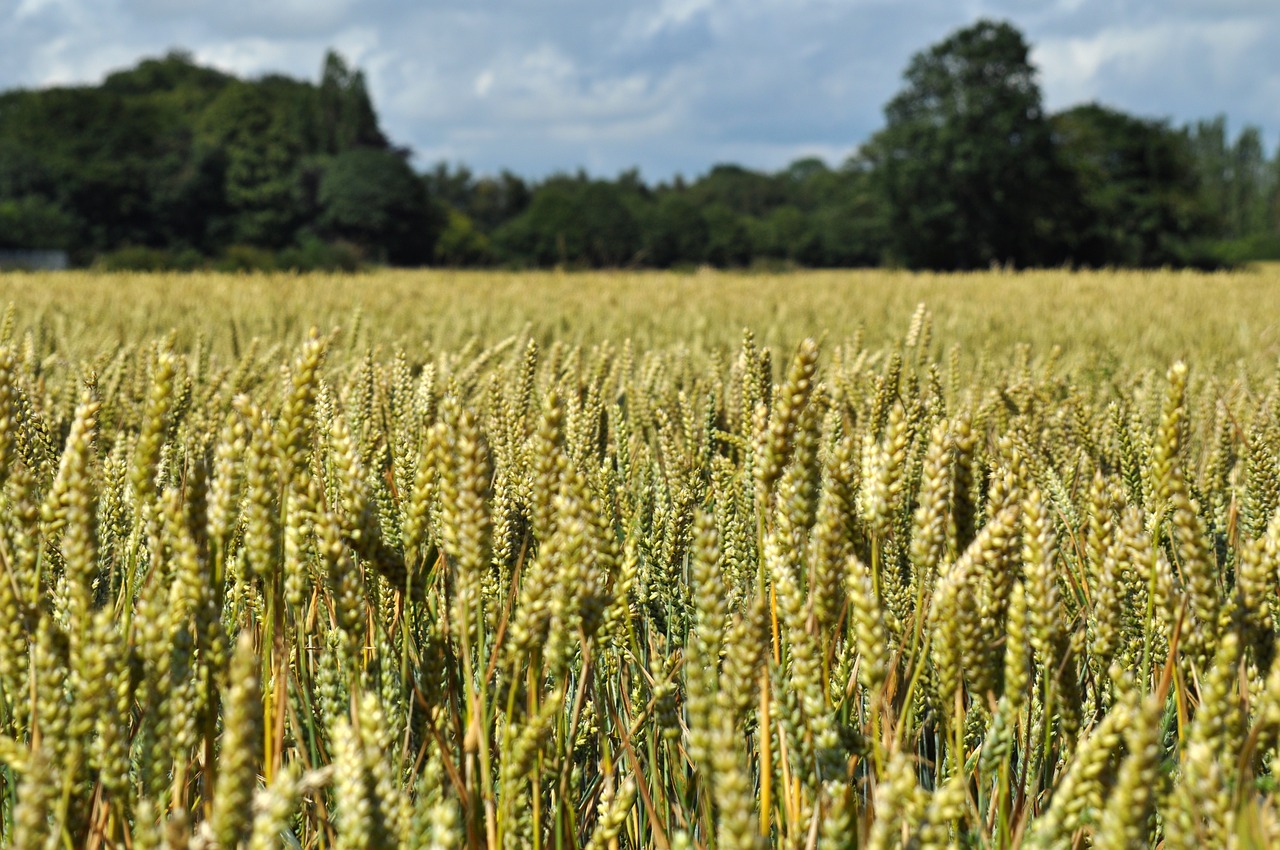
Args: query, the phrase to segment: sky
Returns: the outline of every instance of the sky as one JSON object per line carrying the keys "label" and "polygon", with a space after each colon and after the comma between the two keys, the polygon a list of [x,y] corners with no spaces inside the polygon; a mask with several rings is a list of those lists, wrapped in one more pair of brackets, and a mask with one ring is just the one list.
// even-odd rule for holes
{"label": "sky", "polygon": [[883,124],[883,106],[899,89],[910,56],[982,17],[1009,20],[1027,36],[1049,110],[1095,100],[1138,115],[1184,123],[1225,113],[1232,134],[1247,124],[1261,127],[1271,154],[1280,137],[1280,0],[635,0],[14,0],[0,0],[0,89],[98,82],[108,73],[175,48],[188,50],[199,62],[248,77],[276,71],[316,81],[326,49],[333,47],[364,72],[384,130],[396,143],[410,148],[420,168],[445,160],[488,174],[506,168],[529,178],[579,169],[609,177],[635,166],[648,181],[695,176],[724,161],[774,171],[803,156],[820,156],[835,166]]}

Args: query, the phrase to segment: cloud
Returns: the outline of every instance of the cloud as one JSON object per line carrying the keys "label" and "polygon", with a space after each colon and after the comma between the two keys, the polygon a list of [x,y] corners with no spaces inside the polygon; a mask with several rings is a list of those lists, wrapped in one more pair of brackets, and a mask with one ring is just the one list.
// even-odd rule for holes
{"label": "cloud", "polygon": [[635,36],[650,39],[661,36],[666,31],[685,29],[698,17],[705,17],[715,4],[715,0],[661,0],[655,9],[645,9],[634,11],[629,17],[627,30]]}
{"label": "cloud", "polygon": [[[1278,128],[1273,92],[1280,83],[1280,63],[1275,62],[1274,45],[1280,36],[1280,14],[1260,14],[1254,3],[1242,1],[1229,5],[1240,10],[1236,15],[1221,15],[1210,20],[1171,19],[1147,26],[1124,23],[1086,33],[1063,37],[1047,36],[1040,39],[1032,57],[1041,67],[1047,103],[1052,109],[1095,99],[1141,115],[1168,118],[1177,124],[1226,112],[1237,127],[1251,122],[1264,127],[1274,145]],[[1182,2],[1188,14],[1201,12],[1204,3]]]}
{"label": "cloud", "polygon": [[1180,123],[1226,111],[1236,128],[1247,122],[1263,126],[1270,146],[1280,137],[1280,63],[1267,47],[1280,41],[1280,8],[1271,0],[972,0],[959,4],[946,0],[641,0],[627,4],[602,4],[594,0],[435,0],[425,3],[390,0],[0,0],[0,87],[96,81],[109,71],[178,46],[190,49],[199,60],[239,74],[285,73],[315,79],[326,47],[335,47],[364,70],[384,127],[392,138],[415,149],[423,166],[440,157],[462,160],[485,172],[505,167],[534,176],[581,166],[606,175],[637,165],[649,178],[698,173],[723,160],[776,169],[797,156],[817,154],[838,162],[882,124],[882,106],[901,85],[901,73],[911,55],[979,16],[1010,18],[1028,34],[1050,109],[1093,98],[1139,114],[1165,116]]}
{"label": "cloud", "polygon": [[348,26],[359,25],[368,8],[376,11],[379,4],[375,2],[366,7],[353,0],[273,0],[269,2],[227,2],[223,0],[135,0],[127,4],[129,11],[156,28],[179,26],[200,29],[215,37],[252,37],[294,40],[309,37],[323,37]]}

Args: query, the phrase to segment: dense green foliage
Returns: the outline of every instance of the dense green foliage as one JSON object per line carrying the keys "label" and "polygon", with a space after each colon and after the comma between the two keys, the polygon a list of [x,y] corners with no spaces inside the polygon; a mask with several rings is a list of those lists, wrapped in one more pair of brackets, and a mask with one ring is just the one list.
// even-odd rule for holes
{"label": "dense green foliage", "polygon": [[1073,257],[1088,265],[1131,266],[1182,265],[1208,259],[1194,255],[1196,236],[1210,231],[1212,212],[1199,195],[1191,152],[1183,139],[1155,122],[1145,121],[1094,104],[1062,112],[1053,119],[1061,154],[1075,180],[1082,208],[1077,210],[1069,248]]}
{"label": "dense green foliage", "polygon": [[246,82],[198,65],[178,52],[108,76],[101,86],[10,92],[0,95],[0,248],[69,248],[79,261],[120,250],[108,263],[148,257],[168,265],[191,251],[198,256],[241,255],[246,247],[272,252],[303,248],[317,240],[349,240],[370,257],[416,263],[430,258],[433,246],[432,211],[404,152],[393,150],[379,128],[361,73],[350,71],[336,54],[328,55],[319,86],[276,75]]}
{"label": "dense green foliage", "polygon": [[442,163],[420,175],[382,132],[362,75],[331,52],[317,84],[276,75],[246,81],[197,65],[178,52],[111,75],[99,86],[0,93],[0,249],[68,249],[75,261],[113,268],[198,266],[291,268],[344,267],[360,260],[397,265],[548,267],[838,267],[891,265],[912,268],[1209,266],[1280,257],[1280,157],[1268,158],[1257,128],[1245,128],[1233,142],[1222,118],[1181,129],[1091,103],[1048,115],[1023,35],[1007,23],[979,21],[916,55],[905,70],[903,87],[885,108],[886,125],[837,167],[809,157],[772,174],[721,163],[695,179],[646,184],[635,170],[607,179],[565,172],[533,183],[508,172],[490,176]]}
{"label": "dense green foliage", "polygon": [[886,106],[887,127],[872,141],[873,179],[888,219],[887,249],[909,267],[983,268],[995,263],[1012,263],[1018,266],[1056,264],[1067,258],[1054,222],[1062,219],[1067,175],[1058,167],[1050,123],[1042,111],[1040,94],[1023,38],[1010,24],[982,24],[962,31],[914,58],[906,72],[906,87]]}
{"label": "dense green foliage", "polygon": [[438,227],[434,217],[434,209],[428,202],[425,188],[402,157],[394,152],[369,148],[356,148],[335,156],[321,177],[317,199],[321,210],[318,223],[322,231],[329,236],[376,248],[379,260],[401,265],[421,264],[431,259]]}

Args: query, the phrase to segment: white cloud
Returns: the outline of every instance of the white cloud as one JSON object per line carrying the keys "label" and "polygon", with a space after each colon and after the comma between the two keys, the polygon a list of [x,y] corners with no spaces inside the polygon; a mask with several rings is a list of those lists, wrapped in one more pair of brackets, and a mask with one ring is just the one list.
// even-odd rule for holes
{"label": "white cloud", "polygon": [[1262,127],[1268,145],[1275,145],[1280,126],[1275,109],[1275,92],[1280,86],[1280,70],[1272,46],[1280,35],[1280,14],[1267,19],[1239,15],[1211,21],[1167,20],[1149,27],[1124,25],[1064,38],[1042,38],[1033,56],[1041,68],[1047,104],[1052,110],[1094,100],[1143,116],[1164,118],[1178,124],[1227,113],[1233,131],[1249,123]]}
{"label": "white cloud", "polygon": [[704,16],[714,8],[717,0],[660,0],[655,8],[643,8],[633,11],[629,16],[623,31],[628,37],[635,39],[653,39],[666,31],[683,28],[700,16]]}
{"label": "white cloud", "polygon": [[336,29],[361,24],[361,5],[353,0],[272,0],[268,2],[246,2],[242,0],[130,0],[127,5],[132,6],[135,14],[156,26],[196,25],[215,35],[230,36],[256,35],[283,38],[328,34]]}
{"label": "white cloud", "polygon": [[1211,24],[1172,21],[1141,27],[1119,27],[1102,31],[1089,36],[1044,40],[1033,50],[1033,58],[1040,66],[1048,84],[1056,89],[1057,94],[1076,100],[1104,96],[1106,87],[1113,84],[1117,78],[1130,80],[1158,74],[1180,76],[1185,69],[1210,76],[1207,82],[1226,83],[1233,78],[1250,50],[1266,37],[1266,33],[1247,21],[1229,20]]}
{"label": "white cloud", "polygon": [[1166,115],[1180,122],[1226,111],[1235,125],[1262,123],[1272,145],[1280,129],[1280,63],[1269,46],[1280,41],[1280,5],[1273,0],[1048,0],[667,0],[612,4],[581,0],[530,3],[513,0],[363,0],[0,0],[8,26],[0,30],[0,87],[95,81],[111,70],[178,46],[190,49],[199,60],[239,74],[284,73],[316,79],[325,48],[336,47],[364,72],[388,135],[419,150],[421,162],[437,155],[463,159],[484,171],[506,166],[531,175],[585,165],[611,173],[636,164],[652,177],[701,172],[718,160],[774,168],[813,152],[837,161],[880,126],[882,105],[895,93],[909,55],[978,16],[1009,17],[1028,33],[1051,110],[1093,98],[1139,114]]}
{"label": "white cloud", "polygon": [[40,86],[73,85],[100,78],[110,71],[126,67],[134,63],[138,57],[135,50],[120,45],[104,44],[87,46],[70,37],[59,37],[44,43],[32,54],[32,64],[36,70],[29,83]]}
{"label": "white cloud", "polygon": [[274,71],[292,66],[296,58],[294,45],[263,38],[251,38],[242,40],[218,42],[201,47],[194,54],[195,60],[226,72],[244,76],[256,76],[268,71]]}

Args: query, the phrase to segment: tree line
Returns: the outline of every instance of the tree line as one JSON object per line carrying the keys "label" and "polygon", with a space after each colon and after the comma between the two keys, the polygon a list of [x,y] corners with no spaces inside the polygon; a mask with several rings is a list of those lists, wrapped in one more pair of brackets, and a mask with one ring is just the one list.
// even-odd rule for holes
{"label": "tree line", "polygon": [[1280,152],[1268,158],[1258,128],[1247,127],[1232,139],[1223,117],[1180,128],[1094,103],[1047,114],[1023,34],[1008,23],[982,20],[915,55],[906,69],[902,88],[885,108],[885,126],[837,166],[809,157],[772,173],[722,163],[695,179],[647,184],[634,169],[608,180],[577,172],[531,182],[510,172],[479,176],[463,165],[439,164],[421,174],[382,131],[362,74],[330,51],[317,84],[275,74],[247,81],[200,65],[180,51],[110,75],[99,85],[0,93],[0,249],[64,249],[76,263],[118,268],[352,268],[363,263],[510,267],[875,266],[952,269],[1010,266],[1215,266],[1280,256]]}

